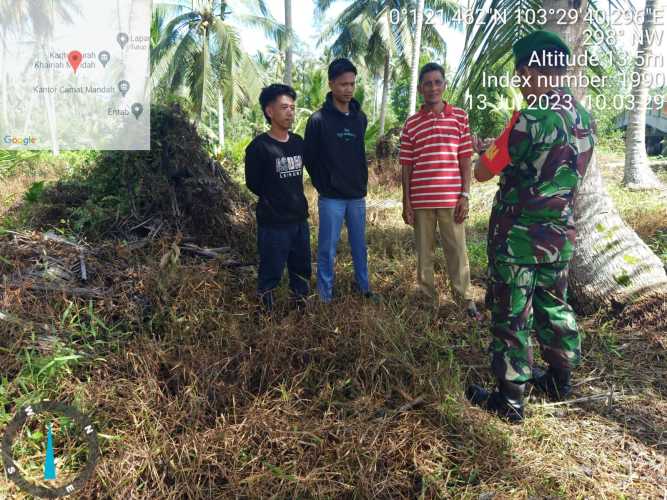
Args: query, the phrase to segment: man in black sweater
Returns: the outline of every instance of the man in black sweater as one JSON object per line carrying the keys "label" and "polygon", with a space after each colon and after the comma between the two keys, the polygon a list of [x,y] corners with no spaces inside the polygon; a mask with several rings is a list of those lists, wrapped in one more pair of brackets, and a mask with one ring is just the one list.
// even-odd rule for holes
{"label": "man in black sweater", "polygon": [[290,290],[299,305],[309,293],[309,282],[311,274],[311,262],[307,203],[303,188],[303,140],[299,135],[288,132],[294,122],[296,93],[290,86],[279,84],[272,84],[262,90],[259,99],[262,110],[272,129],[258,136],[246,148],[245,175],[247,187],[259,197],[256,209],[259,263],[257,290],[264,307],[270,311],[273,306],[273,290],[279,285],[286,263],[288,270]]}
{"label": "man in black sweater", "polygon": [[357,286],[361,294],[377,302],[378,296],[371,292],[369,283],[365,231],[365,198],[367,191],[368,171],[365,151],[364,138],[367,126],[367,119],[358,101],[353,98],[357,71],[354,65],[347,59],[336,59],[328,67],[329,92],[322,108],[311,115],[306,126],[305,135],[305,166],[318,193],[319,227],[317,261],[317,288],[321,300],[326,303],[332,300],[334,280],[334,267],[336,248],[344,220],[347,226]]}

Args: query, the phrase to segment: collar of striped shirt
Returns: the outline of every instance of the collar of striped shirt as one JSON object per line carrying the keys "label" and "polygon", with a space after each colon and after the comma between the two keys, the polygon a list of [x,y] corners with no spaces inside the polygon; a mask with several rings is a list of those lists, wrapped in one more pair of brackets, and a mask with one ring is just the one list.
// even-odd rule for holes
{"label": "collar of striped shirt", "polygon": [[453,109],[453,106],[445,101],[443,101],[444,106],[443,109],[440,113],[436,113],[425,108],[425,105],[422,105],[419,111],[420,114],[428,116],[429,115],[438,115],[447,116],[451,114]]}

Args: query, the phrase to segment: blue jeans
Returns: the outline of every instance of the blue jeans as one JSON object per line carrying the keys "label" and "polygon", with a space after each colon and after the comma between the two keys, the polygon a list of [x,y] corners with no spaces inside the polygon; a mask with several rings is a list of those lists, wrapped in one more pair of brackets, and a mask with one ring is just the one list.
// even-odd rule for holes
{"label": "blue jeans", "polygon": [[290,290],[295,298],[300,299],[305,298],[309,292],[309,282],[311,275],[311,258],[309,228],[308,221],[300,223],[277,225],[259,225],[257,230],[259,261],[258,280],[258,292],[263,304],[267,309],[271,309],[273,305],[273,291],[281,281],[284,269],[287,263]]}
{"label": "blue jeans", "polygon": [[334,282],[334,267],[337,244],[339,240],[343,221],[346,223],[352,256],[356,282],[360,292],[365,293],[370,292],[367,261],[367,252],[365,234],[365,215],[366,209],[365,198],[353,199],[333,199],[320,196],[318,201],[319,215],[319,228],[317,262],[317,288],[320,298],[324,302],[330,302],[332,298]]}

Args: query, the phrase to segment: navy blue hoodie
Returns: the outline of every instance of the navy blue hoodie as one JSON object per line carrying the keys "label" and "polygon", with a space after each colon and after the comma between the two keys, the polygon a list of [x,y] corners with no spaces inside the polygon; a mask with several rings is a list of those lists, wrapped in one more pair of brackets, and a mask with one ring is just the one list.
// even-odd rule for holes
{"label": "navy blue hoodie", "polygon": [[304,162],[313,184],[320,195],[329,198],[351,199],[365,197],[367,192],[368,169],[365,151],[364,139],[367,126],[367,119],[358,101],[352,99],[349,105],[349,113],[345,114],[335,107],[330,91],[322,108],[311,115],[306,126],[305,135]]}

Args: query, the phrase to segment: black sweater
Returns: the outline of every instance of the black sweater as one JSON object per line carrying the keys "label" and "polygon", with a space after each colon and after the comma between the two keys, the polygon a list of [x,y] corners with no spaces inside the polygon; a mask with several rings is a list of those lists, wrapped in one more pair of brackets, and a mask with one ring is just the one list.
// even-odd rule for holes
{"label": "black sweater", "polygon": [[304,159],[306,168],[318,193],[324,197],[350,199],[364,197],[367,192],[368,170],[365,152],[364,138],[367,126],[367,119],[358,102],[353,99],[350,103],[350,112],[346,115],[335,107],[331,93],[328,93],[323,107],[311,115],[306,126]]}
{"label": "black sweater", "polygon": [[298,135],[290,133],[288,141],[283,143],[271,137],[266,132],[255,138],[246,148],[245,165],[245,177],[248,188],[259,197],[256,212],[258,224],[265,225],[287,224],[306,221],[308,215],[308,207],[303,188],[303,139]]}

